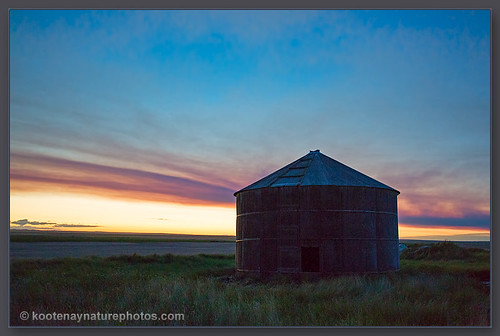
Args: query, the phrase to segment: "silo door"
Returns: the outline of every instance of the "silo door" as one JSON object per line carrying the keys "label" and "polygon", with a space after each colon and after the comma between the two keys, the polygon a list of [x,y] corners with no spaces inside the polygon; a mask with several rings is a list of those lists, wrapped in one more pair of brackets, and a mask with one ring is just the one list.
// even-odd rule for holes
{"label": "silo door", "polygon": [[319,272],[320,268],[319,247],[302,247],[301,250],[301,266],[302,272]]}

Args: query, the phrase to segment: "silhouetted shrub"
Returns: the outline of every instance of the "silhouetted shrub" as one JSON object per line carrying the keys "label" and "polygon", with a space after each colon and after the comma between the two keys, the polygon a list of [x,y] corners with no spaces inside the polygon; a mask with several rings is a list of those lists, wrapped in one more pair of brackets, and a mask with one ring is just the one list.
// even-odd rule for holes
{"label": "silhouetted shrub", "polygon": [[448,241],[443,241],[445,242],[441,242],[424,246],[413,246],[403,251],[401,255],[401,259],[424,260],[447,260],[466,259],[470,257],[470,252],[468,249],[460,247],[453,243]]}

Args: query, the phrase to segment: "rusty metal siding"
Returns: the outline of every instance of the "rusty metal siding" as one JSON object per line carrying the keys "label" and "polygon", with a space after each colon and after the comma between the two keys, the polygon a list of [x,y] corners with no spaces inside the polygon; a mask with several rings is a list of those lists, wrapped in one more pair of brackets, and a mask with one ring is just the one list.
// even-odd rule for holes
{"label": "rusty metal siding", "polygon": [[245,240],[238,242],[241,246],[241,257],[236,259],[238,259],[241,261],[238,270],[255,271],[260,271],[260,263],[261,259],[260,250],[260,240]]}
{"label": "rusty metal siding", "polygon": [[276,272],[278,265],[278,247],[277,240],[264,238],[262,241],[261,256],[261,272]]}
{"label": "rusty metal siding", "polygon": [[266,273],[279,272],[299,273],[313,270],[320,273],[381,272],[399,269],[397,203],[398,191],[315,150],[288,165],[235,193],[237,210],[236,231],[237,235],[236,262],[238,270]]}
{"label": "rusty metal siding", "polygon": [[320,248],[320,273],[380,272],[390,271],[399,269],[397,205],[397,191],[385,189],[356,187],[318,186],[287,187],[285,186],[244,191],[237,194],[237,238],[236,261],[238,270],[243,271],[301,273],[301,247],[310,246]]}

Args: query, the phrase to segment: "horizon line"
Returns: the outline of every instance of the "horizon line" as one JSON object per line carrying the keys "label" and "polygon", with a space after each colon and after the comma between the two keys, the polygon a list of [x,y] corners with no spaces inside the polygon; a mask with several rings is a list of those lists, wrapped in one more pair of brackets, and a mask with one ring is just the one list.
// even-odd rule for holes
{"label": "horizon line", "polygon": [[[78,234],[82,235],[87,234],[102,234],[131,235],[160,235],[183,236],[194,236],[213,237],[217,236],[222,237],[236,237],[236,235],[218,234],[210,234],[178,233],[145,232],[130,232],[108,231],[81,231],[59,230],[21,229],[13,228],[9,228],[9,234],[13,231],[17,231],[14,233],[25,233],[27,234],[32,233],[39,234],[48,233],[48,234],[52,233],[57,234],[61,233],[68,234]],[[449,238],[451,239],[439,239],[438,237],[432,238],[432,236],[412,237],[398,237],[398,240],[434,241],[454,241],[453,238],[458,238],[463,235],[450,235]],[[461,240],[459,241],[480,242],[491,242],[491,235],[489,235],[489,240],[479,240],[475,239],[469,240]],[[444,237],[441,235],[437,235],[435,236]]]}

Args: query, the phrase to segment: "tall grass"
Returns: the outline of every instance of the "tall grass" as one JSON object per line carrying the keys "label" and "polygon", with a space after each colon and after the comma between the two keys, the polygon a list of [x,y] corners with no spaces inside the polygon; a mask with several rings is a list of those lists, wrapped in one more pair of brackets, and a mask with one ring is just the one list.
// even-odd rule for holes
{"label": "tall grass", "polygon": [[[387,274],[339,276],[312,282],[292,282],[282,276],[264,280],[234,277],[234,256],[172,256],[125,256],[105,258],[96,257],[72,259],[13,261],[11,265],[11,325],[176,325],[199,326],[489,326],[489,289],[481,280],[474,276],[475,272],[489,272],[489,265],[481,264],[481,257],[474,252],[465,260],[402,260],[401,271]],[[18,318],[21,311],[82,313],[105,312],[184,313],[184,321],[85,321],[79,324],[69,321],[23,321]]]}

